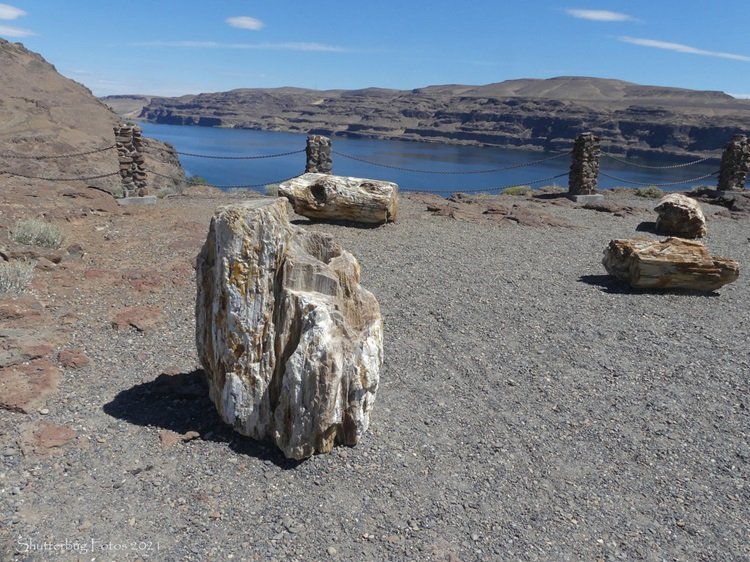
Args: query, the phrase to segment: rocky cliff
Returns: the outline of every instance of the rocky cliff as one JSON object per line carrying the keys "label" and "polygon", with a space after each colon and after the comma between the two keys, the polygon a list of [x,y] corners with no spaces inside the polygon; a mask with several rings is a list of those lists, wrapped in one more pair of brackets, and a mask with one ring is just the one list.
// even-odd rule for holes
{"label": "rocky cliff", "polygon": [[[372,88],[352,91],[337,90],[321,91],[292,88],[266,89],[245,89],[172,98],[144,98],[140,118],[157,123],[246,128],[373,138],[503,146],[539,150],[564,150],[570,148],[576,135],[589,130],[599,135],[606,150],[632,156],[677,156],[700,155],[723,147],[734,133],[750,131],[750,101],[736,99],[724,93],[639,85],[616,80],[575,77],[561,77],[544,80],[514,80],[482,86],[444,85],[405,91]],[[117,110],[126,106],[131,113],[139,98],[121,96],[104,100]]]}
{"label": "rocky cliff", "polygon": [[[115,140],[113,128],[121,119],[82,85],[59,74],[56,69],[39,55],[28,50],[21,43],[13,43],[0,39],[0,173],[4,183],[11,182],[27,183],[35,180],[21,176],[53,178],[90,177],[118,172],[119,167],[116,150],[98,150],[113,146]],[[162,143],[149,139],[146,158],[149,168],[169,177],[185,178],[178,161]],[[83,182],[112,191],[119,190],[120,178],[113,176]],[[172,181],[159,177],[151,177],[151,186],[155,189],[175,185]],[[40,156],[73,154],[90,151],[97,151],[80,157],[43,159],[34,158]]]}

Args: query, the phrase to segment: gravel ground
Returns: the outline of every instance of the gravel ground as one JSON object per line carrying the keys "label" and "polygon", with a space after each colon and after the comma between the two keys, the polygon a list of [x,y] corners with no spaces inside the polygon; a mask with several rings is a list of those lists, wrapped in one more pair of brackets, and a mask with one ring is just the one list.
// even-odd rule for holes
{"label": "gravel ground", "polygon": [[[431,216],[418,203],[405,199],[400,222],[372,230],[297,221],[332,234],[361,261],[363,285],[379,298],[385,322],[385,363],[370,433],[359,445],[297,463],[285,461],[272,446],[237,436],[223,426],[203,393],[193,391],[199,379],[194,340],[194,285],[178,286],[147,294],[121,294],[111,286],[73,293],[65,303],[78,313],[72,339],[93,361],[89,368],[65,371],[59,392],[48,402],[46,415],[0,412],[0,517],[3,560],[308,561],[312,560],[577,561],[581,560],[720,561],[750,560],[749,418],[749,290],[747,276],[713,294],[632,291],[604,276],[601,254],[611,238],[632,238],[640,222],[655,219],[649,211],[623,217],[565,206],[545,206],[545,211],[573,222],[577,227],[502,227]],[[197,251],[216,201],[180,198],[164,203],[162,210],[106,219],[123,266],[141,262],[156,268],[169,260],[190,260]],[[23,423],[42,420],[76,429],[79,438],[55,456],[23,456],[16,441]],[[747,221],[711,220],[706,245],[714,252],[750,264]],[[132,303],[161,306],[167,325],[152,332],[116,332],[108,326],[114,311]],[[166,429],[182,434],[196,430],[201,438],[166,446],[159,437]],[[180,222],[197,225],[182,247],[168,244]],[[173,372],[186,392],[167,391],[154,380],[165,371]],[[619,194],[621,203],[652,208],[653,202]],[[45,541],[69,550],[37,551]],[[149,238],[145,253],[129,242]],[[106,257],[91,254],[92,268]]]}

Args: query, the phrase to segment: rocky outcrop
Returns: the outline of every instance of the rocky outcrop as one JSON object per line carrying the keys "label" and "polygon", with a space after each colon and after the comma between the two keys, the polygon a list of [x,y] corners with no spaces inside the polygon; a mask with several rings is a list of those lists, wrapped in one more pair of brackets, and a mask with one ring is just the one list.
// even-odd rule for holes
{"label": "rocky outcrop", "polygon": [[656,229],[658,233],[692,239],[704,237],[707,232],[705,216],[697,200],[678,193],[672,193],[663,197],[655,208],[658,215],[656,223]]}
{"label": "rocky outcrop", "polygon": [[[62,182],[49,182],[35,178],[88,178],[75,182],[65,182],[64,185],[77,187],[93,186],[118,194],[122,189],[113,129],[121,119],[82,85],[59,74],[56,69],[39,55],[28,50],[23,45],[0,40],[0,105],[2,112],[0,123],[0,171],[9,173],[3,179],[9,192],[31,182],[49,189]],[[153,139],[143,139],[144,166],[160,174],[149,178],[149,187],[153,190],[182,187],[185,177],[173,149]]]}
{"label": "rocky outcrop", "polygon": [[336,90],[320,91],[295,88],[245,89],[172,98],[151,98],[144,104],[141,117],[153,122],[175,124],[196,124],[341,136],[513,147],[535,150],[571,150],[575,137],[584,132],[593,132],[609,152],[631,156],[703,156],[724,146],[732,135],[750,130],[750,101],[735,99],[723,93],[638,85],[622,81],[579,77],[560,77],[546,80],[514,80],[482,86],[433,86],[410,91],[374,89],[351,91]]}
{"label": "rocky outcrop", "polygon": [[383,325],[376,297],[359,286],[359,264],[327,235],[305,231],[288,223],[289,205],[286,199],[249,201],[217,210],[197,263],[196,339],[199,356],[208,378],[210,396],[223,420],[241,434],[257,439],[271,438],[288,458],[300,459],[331,450],[335,443],[355,445],[367,429],[376,396],[383,357],[382,352]]}
{"label": "rocky outcrop", "polygon": [[739,265],[736,261],[723,257],[711,256],[703,244],[679,238],[669,238],[663,241],[643,240],[612,240],[604,253],[603,264],[608,273],[626,282],[633,288],[664,289],[689,289],[703,291],[712,291],[736,280],[739,275]]}
{"label": "rocky outcrop", "polygon": [[314,219],[345,221],[368,224],[380,224],[396,220],[398,208],[398,184],[385,181],[311,173],[307,173],[279,184],[279,195],[288,199],[291,203],[296,213]]}

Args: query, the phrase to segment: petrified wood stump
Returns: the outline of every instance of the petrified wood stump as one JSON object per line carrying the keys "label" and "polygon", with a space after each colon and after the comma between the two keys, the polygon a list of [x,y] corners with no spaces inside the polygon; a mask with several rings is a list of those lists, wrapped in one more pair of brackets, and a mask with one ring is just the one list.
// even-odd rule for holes
{"label": "petrified wood stump", "polygon": [[394,221],[397,215],[398,205],[398,185],[390,182],[358,178],[312,173],[308,173],[279,184],[279,195],[287,198],[292,204],[296,213],[314,219],[349,221],[370,224],[380,224]]}
{"label": "petrified wood stump", "polygon": [[707,230],[705,216],[698,202],[694,199],[678,193],[671,193],[662,198],[654,210],[659,214],[656,223],[656,230],[663,234],[693,239],[706,236]]}
{"label": "petrified wood stump", "polygon": [[383,324],[376,298],[359,285],[360,271],[356,259],[337,245],[330,236],[303,230],[288,223],[289,205],[286,199],[258,200],[219,208],[212,220],[208,236],[197,262],[196,340],[199,356],[209,381],[210,396],[224,421],[240,433],[257,439],[271,438],[289,458],[300,459],[331,450],[335,443],[355,445],[368,426],[376,395],[382,363]]}
{"label": "petrified wood stump", "polygon": [[635,288],[675,288],[712,291],[736,280],[739,275],[739,263],[726,257],[711,256],[702,243],[676,238],[669,238],[663,241],[645,240],[612,240],[604,253],[603,264],[608,273],[625,281]]}

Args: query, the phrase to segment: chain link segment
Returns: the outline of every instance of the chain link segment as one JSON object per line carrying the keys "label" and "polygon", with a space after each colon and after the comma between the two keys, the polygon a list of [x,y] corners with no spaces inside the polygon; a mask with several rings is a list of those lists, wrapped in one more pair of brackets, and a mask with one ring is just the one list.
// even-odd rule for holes
{"label": "chain link segment", "polygon": [[640,164],[619,158],[608,152],[602,152],[605,156],[619,163],[634,167],[646,169],[674,169],[686,167],[702,163],[717,157],[714,156],[707,157],[685,163],[663,166],[653,166]]}
{"label": "chain link segment", "polygon": [[32,179],[56,182],[75,181],[90,181],[90,180],[106,178],[120,175],[120,171],[104,174],[85,177],[73,177],[69,178],[51,177],[44,177],[27,175],[19,173],[6,171],[2,171],[2,173],[12,176],[21,177],[27,179]]}
{"label": "chain link segment", "polygon": [[[206,186],[221,189],[251,189],[268,186],[267,185],[282,183],[291,179],[297,176],[288,177],[288,178],[256,184],[240,185],[218,185],[210,183],[200,184]],[[155,176],[179,182],[189,183],[189,181],[152,171],[151,169],[146,172]]]}
{"label": "chain link segment", "polygon": [[[565,172],[557,175],[525,182],[491,187],[467,189],[453,188],[446,190],[429,190],[430,193],[437,193],[435,194],[460,192],[467,193],[475,193],[499,191],[514,187],[518,187],[529,186],[557,179],[569,175]],[[405,188],[399,188],[400,191],[405,192],[425,192],[425,189]]]}
{"label": "chain link segment", "polygon": [[703,180],[718,175],[720,171],[717,171],[712,173],[689,179],[671,182],[659,183],[647,183],[628,180],[601,172],[599,175],[619,182],[636,185],[643,186],[666,187],[685,184]]}
{"label": "chain link segment", "polygon": [[484,174],[493,173],[526,167],[545,162],[554,160],[570,154],[570,152],[563,153],[529,162],[491,169],[471,171],[441,171],[409,168],[390,165],[379,163],[358,157],[332,150],[332,154],[356,161],[375,166],[406,172],[431,174],[450,175],[461,175]]}
{"label": "chain link segment", "polygon": [[36,160],[59,159],[90,155],[107,151],[116,148],[116,144],[104,148],[96,149],[84,152],[55,155],[19,155],[4,153],[0,154],[0,158],[17,159]]}
{"label": "chain link segment", "polygon": [[228,160],[248,160],[267,159],[299,154],[305,152],[306,149],[299,150],[282,153],[266,155],[240,156],[227,156],[211,155],[174,151],[174,153],[183,156],[211,159]]}

